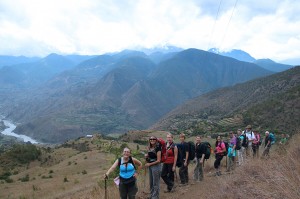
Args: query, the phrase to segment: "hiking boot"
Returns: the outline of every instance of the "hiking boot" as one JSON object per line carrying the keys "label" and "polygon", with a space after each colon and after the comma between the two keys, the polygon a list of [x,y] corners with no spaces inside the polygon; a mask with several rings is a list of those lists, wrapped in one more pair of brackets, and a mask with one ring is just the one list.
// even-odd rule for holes
{"label": "hiking boot", "polygon": [[174,188],[170,189],[168,189],[164,190],[164,193],[170,193],[174,192]]}
{"label": "hiking boot", "polygon": [[179,186],[180,187],[186,186],[188,184],[186,183],[180,183]]}

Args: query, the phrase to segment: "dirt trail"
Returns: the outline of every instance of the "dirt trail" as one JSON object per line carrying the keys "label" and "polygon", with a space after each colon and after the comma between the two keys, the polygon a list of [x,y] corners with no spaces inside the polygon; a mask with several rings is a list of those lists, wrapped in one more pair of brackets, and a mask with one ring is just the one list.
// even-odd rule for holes
{"label": "dirt trail", "polygon": [[[160,199],[165,199],[170,198],[175,199],[196,198],[208,198],[206,194],[207,194],[208,189],[210,189],[210,185],[214,183],[218,178],[223,178],[229,174],[224,172],[223,171],[223,175],[219,176],[215,176],[214,170],[211,168],[211,164],[207,165],[206,164],[207,168],[204,171],[204,179],[203,181],[194,183],[193,178],[192,178],[195,165],[191,164],[190,166],[189,164],[189,184],[186,186],[180,187],[178,186],[180,181],[178,173],[178,167],[177,170],[177,174],[178,178],[176,179],[175,180],[175,184],[176,188],[175,188],[174,192],[168,193],[163,192],[167,188],[163,180],[161,178],[160,185],[161,183],[160,190]],[[146,178],[146,185],[144,189],[144,182],[140,182],[139,185],[139,191],[138,198],[141,199],[146,199],[149,195],[149,184],[148,175]],[[222,170],[225,171],[226,167],[222,167]],[[145,179],[139,179],[142,181]]]}

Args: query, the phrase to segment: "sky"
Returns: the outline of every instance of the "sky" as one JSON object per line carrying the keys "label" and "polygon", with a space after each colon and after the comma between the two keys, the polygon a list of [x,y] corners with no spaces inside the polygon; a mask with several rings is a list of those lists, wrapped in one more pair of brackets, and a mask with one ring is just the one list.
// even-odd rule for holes
{"label": "sky", "polygon": [[45,56],[50,53],[67,54],[103,54],[109,52],[115,52],[127,49],[163,47],[169,45],[185,48],[195,48],[206,50],[213,48],[218,48],[222,51],[229,51],[233,49],[240,49],[247,52],[257,59],[264,58],[269,58],[275,61],[300,59],[300,1],[292,0],[0,0],[0,55],[6,55]]}

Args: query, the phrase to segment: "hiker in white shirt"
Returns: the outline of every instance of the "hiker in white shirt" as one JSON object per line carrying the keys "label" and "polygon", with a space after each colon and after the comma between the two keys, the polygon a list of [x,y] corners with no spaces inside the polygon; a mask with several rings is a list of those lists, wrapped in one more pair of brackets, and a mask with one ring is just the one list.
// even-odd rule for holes
{"label": "hiker in white shirt", "polygon": [[248,145],[246,149],[246,156],[247,158],[250,154],[250,150],[252,150],[252,143],[255,138],[255,136],[252,130],[252,126],[251,125],[247,125],[246,127],[246,131],[245,129],[244,134],[245,134],[247,139]]}

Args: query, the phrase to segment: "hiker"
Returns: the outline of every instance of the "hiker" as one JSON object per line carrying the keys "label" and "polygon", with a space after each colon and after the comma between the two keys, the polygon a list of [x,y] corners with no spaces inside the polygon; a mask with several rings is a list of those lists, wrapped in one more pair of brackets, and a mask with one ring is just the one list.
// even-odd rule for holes
{"label": "hiker", "polygon": [[199,182],[203,180],[203,167],[205,155],[207,149],[206,145],[201,143],[201,137],[199,136],[196,137],[196,142],[195,146],[196,150],[196,165],[194,171],[194,181]]}
{"label": "hiker", "polygon": [[285,145],[287,141],[287,139],[286,134],[282,133],[284,134],[281,134],[281,139],[279,143],[281,145]]}
{"label": "hiker", "polygon": [[237,144],[236,148],[238,156],[238,164],[239,166],[243,164],[244,160],[245,151],[245,147],[243,146],[242,145],[243,142],[245,138],[245,135],[242,135],[242,131],[243,130],[239,129],[237,131]]}
{"label": "hiker", "polygon": [[236,142],[237,140],[232,130],[230,133],[230,139],[228,151],[227,156],[228,156],[229,162],[227,166],[227,172],[229,172],[233,170],[235,165],[234,165],[236,153]]}
{"label": "hiker", "polygon": [[174,173],[176,168],[176,164],[178,155],[178,149],[176,145],[174,144],[173,139],[173,135],[170,133],[167,134],[166,155],[167,157],[164,163],[163,164],[161,176],[167,186],[167,190],[164,192],[172,192],[174,188]]}
{"label": "hiker", "polygon": [[217,136],[215,146],[215,151],[214,149],[215,155],[215,157],[216,159],[214,163],[214,167],[216,170],[216,175],[219,176],[221,175],[220,167],[221,161],[222,160],[224,155],[226,151],[226,147],[224,143],[221,138],[221,136]]}
{"label": "hiker", "polygon": [[189,156],[189,147],[187,142],[185,142],[185,134],[183,133],[181,133],[179,137],[180,137],[180,144],[176,145],[178,146],[178,149],[182,155],[181,164],[179,171],[180,181],[181,181],[179,186],[183,186],[188,185],[189,178],[188,175]]}
{"label": "hiker", "polygon": [[156,137],[152,136],[149,139],[148,154],[147,152],[146,158],[146,162],[145,167],[148,167],[149,169],[150,192],[150,196],[149,199],[159,199],[160,185],[161,164],[161,151],[162,151],[161,147],[158,142],[158,140]]}
{"label": "hiker", "polygon": [[142,163],[138,160],[135,158],[131,157],[131,154],[130,149],[124,147],[123,152],[123,156],[117,159],[111,167],[105,174],[104,176],[105,180],[108,178],[109,174],[113,171],[114,171],[118,166],[120,171],[119,176],[120,183],[119,184],[119,190],[120,198],[123,199],[134,199],[138,190],[136,180],[138,173],[138,169],[139,171],[142,167]]}
{"label": "hiker", "polygon": [[246,150],[246,156],[247,158],[250,154],[250,149],[252,149],[252,143],[255,138],[254,133],[252,131],[252,127],[251,125],[247,125],[245,130],[244,133],[246,136],[246,141],[247,145]]}
{"label": "hiker", "polygon": [[270,135],[270,133],[271,132],[267,131],[265,133],[265,145],[264,150],[262,154],[262,157],[266,157],[265,156],[269,157],[269,153],[271,146],[272,139]]}
{"label": "hiker", "polygon": [[259,155],[259,151],[260,139],[260,135],[258,131],[256,130],[252,131],[254,132],[254,135],[255,137],[252,143],[253,157],[253,158],[257,157],[258,159]]}

